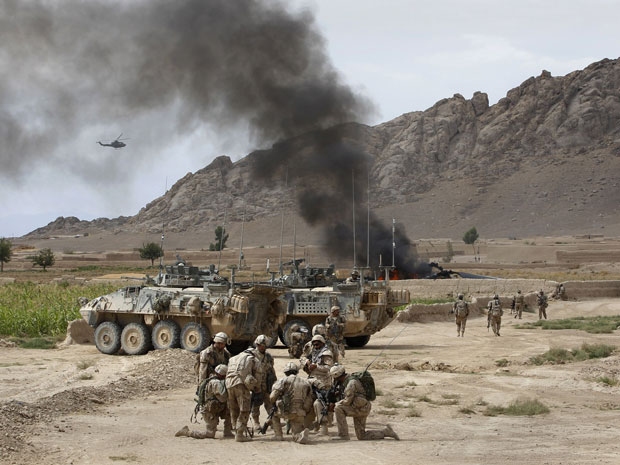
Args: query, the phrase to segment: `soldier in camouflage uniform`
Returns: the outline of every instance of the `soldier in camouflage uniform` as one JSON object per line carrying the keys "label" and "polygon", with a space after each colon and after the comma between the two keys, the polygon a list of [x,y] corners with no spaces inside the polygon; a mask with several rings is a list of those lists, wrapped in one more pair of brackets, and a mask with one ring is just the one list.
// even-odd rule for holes
{"label": "soldier in camouflage uniform", "polygon": [[202,405],[201,410],[206,426],[206,432],[193,431],[189,430],[188,426],[185,426],[174,435],[176,436],[185,436],[197,439],[214,438],[220,418],[224,421],[224,438],[234,437],[232,431],[230,414],[227,402],[228,398],[225,384],[225,380],[227,372],[227,365],[220,364],[214,369],[214,374],[210,376],[202,393],[203,398],[199,400]]}
{"label": "soldier in camouflage uniform", "polygon": [[500,336],[501,318],[503,314],[503,311],[499,297],[496,293],[493,299],[489,301],[487,308],[488,310],[488,322],[487,329],[490,324],[496,337]]}
{"label": "soldier in camouflage uniform", "polygon": [[301,326],[297,324],[293,324],[291,327],[291,332],[289,337],[290,341],[290,344],[288,348],[289,356],[291,358],[299,359],[302,355],[305,344],[309,342],[309,337],[308,333],[307,328]]}
{"label": "soldier in camouflage uniform", "polygon": [[334,407],[338,428],[338,436],[333,440],[350,440],[347,422],[347,416],[353,417],[355,433],[358,440],[373,440],[382,439],[389,437],[399,440],[399,436],[394,432],[390,425],[386,425],[382,430],[366,430],[366,421],[371,409],[371,402],[366,398],[366,394],[364,388],[359,380],[348,376],[343,365],[335,365],[330,370],[336,390],[341,393],[341,398],[335,403]]}
{"label": "soldier in camouflage uniform", "polygon": [[545,295],[543,290],[541,289],[537,295],[537,301],[539,312],[539,320],[543,318],[547,319],[546,309],[548,305],[547,298],[547,296]]}
{"label": "soldier in camouflage uniform", "polygon": [[524,307],[524,297],[520,290],[518,290],[516,295],[515,295],[513,299],[515,306],[515,314],[514,318],[522,319],[522,314]]}
{"label": "soldier in camouflage uniform", "polygon": [[277,378],[275,373],[273,356],[266,351],[270,339],[264,335],[259,335],[254,342],[255,348],[251,350],[256,360],[260,362],[260,378],[257,378],[258,382],[258,386],[253,392],[251,400],[252,404],[251,413],[254,423],[254,427],[255,431],[261,428],[260,419],[260,408],[263,404],[267,413],[270,411],[273,405],[269,396],[273,385]]}
{"label": "soldier in camouflage uniform", "polygon": [[[327,345],[324,337],[318,334],[311,339],[312,351],[307,355],[303,355],[300,360],[301,366],[308,374],[308,380],[314,388],[326,394],[332,384],[332,380],[329,374],[329,370],[334,363],[333,356]],[[314,402],[314,412],[317,423],[315,425],[315,430],[321,429],[321,435],[328,435],[327,425],[332,423],[333,417],[331,413],[326,417],[322,415],[323,404],[317,397]],[[318,423],[321,418],[323,420],[321,424]]]}
{"label": "soldier in camouflage uniform", "polygon": [[251,441],[250,433],[247,427],[247,423],[250,415],[251,407],[251,400],[252,392],[259,389],[258,381],[261,377],[261,365],[260,361],[256,359],[252,349],[247,349],[237,355],[230,358],[226,380],[226,388],[228,392],[228,403],[232,422],[236,424],[236,430],[235,441],[240,442]]}
{"label": "soldier in camouflage uniform", "polygon": [[220,364],[227,365],[231,357],[230,352],[226,349],[226,345],[229,343],[229,339],[226,333],[222,332],[218,332],[214,337],[211,345],[200,352],[199,357],[199,372],[198,383],[200,384],[205,380],[211,377],[214,373],[215,368]]}
{"label": "soldier in camouflage uniform", "polygon": [[276,413],[274,413],[272,424],[274,431],[276,440],[283,441],[282,426],[280,422],[280,417],[288,421],[290,426],[294,441],[300,444],[308,444],[309,429],[304,427],[306,417],[312,409],[312,388],[310,383],[305,379],[301,378],[298,374],[299,366],[294,362],[290,362],[285,365],[284,373],[286,377],[279,380],[274,384],[270,399],[277,407]]}
{"label": "soldier in camouflage uniform", "polygon": [[464,337],[464,333],[469,312],[469,307],[468,303],[464,301],[464,295],[460,293],[457,298],[457,302],[454,302],[452,311],[455,315],[455,319],[457,330],[457,337],[461,336]]}
{"label": "soldier in camouflage uniform", "polygon": [[345,320],[344,316],[340,315],[340,307],[336,305],[331,307],[331,314],[325,319],[325,325],[327,337],[331,343],[331,349],[333,353],[338,352],[338,358],[345,356],[344,334],[345,324]]}

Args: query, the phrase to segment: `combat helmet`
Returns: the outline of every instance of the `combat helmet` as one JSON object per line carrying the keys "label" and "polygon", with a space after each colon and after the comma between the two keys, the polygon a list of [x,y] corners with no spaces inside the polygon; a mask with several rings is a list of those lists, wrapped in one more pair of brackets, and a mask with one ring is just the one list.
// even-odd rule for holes
{"label": "combat helmet", "polygon": [[294,362],[289,362],[285,365],[284,369],[284,373],[287,375],[292,374],[292,373],[297,374],[299,370],[299,366]]}
{"label": "combat helmet", "polygon": [[463,300],[464,296],[462,293],[459,293],[457,297],[458,297],[459,300]]}
{"label": "combat helmet", "polygon": [[330,368],[330,376],[335,379],[345,374],[345,369],[343,365],[336,364]]}
{"label": "combat helmet", "polygon": [[326,333],[326,329],[324,325],[319,323],[319,324],[314,325],[312,329],[312,334],[313,336],[318,335],[325,335]]}
{"label": "combat helmet", "polygon": [[214,336],[213,340],[214,342],[221,343],[230,344],[230,340],[225,332],[219,332]]}
{"label": "combat helmet", "polygon": [[255,346],[262,345],[268,346],[270,341],[268,337],[264,335],[261,334],[255,339],[254,344]]}
{"label": "combat helmet", "polygon": [[214,371],[215,371],[215,373],[221,376],[227,376],[228,366],[224,364],[220,364],[218,365],[217,365]]}
{"label": "combat helmet", "polygon": [[322,335],[318,334],[313,336],[311,342],[319,341],[320,342],[323,344],[326,344],[326,340],[325,339]]}
{"label": "combat helmet", "polygon": [[330,311],[331,311],[332,314],[335,311],[339,311],[341,310],[340,306],[336,305],[335,305],[333,306],[332,306]]}

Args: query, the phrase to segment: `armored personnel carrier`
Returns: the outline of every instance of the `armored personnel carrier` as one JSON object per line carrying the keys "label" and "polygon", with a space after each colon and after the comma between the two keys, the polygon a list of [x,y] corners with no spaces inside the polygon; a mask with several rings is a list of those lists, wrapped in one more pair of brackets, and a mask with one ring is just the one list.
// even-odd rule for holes
{"label": "armored personnel carrier", "polygon": [[336,282],[333,265],[323,268],[307,268],[303,272],[297,265],[290,275],[283,278],[282,283],[288,288],[280,298],[286,304],[286,319],[279,329],[280,339],[287,347],[290,343],[291,328],[296,324],[310,333],[314,325],[325,322],[326,317],[330,314],[331,306],[338,305],[341,309],[340,314],[346,318],[344,337],[348,347],[362,347],[369,342],[371,335],[386,327],[396,316],[396,307],[410,304],[410,294],[408,290],[395,290],[390,287],[388,275],[384,280],[362,280],[355,269],[352,275],[355,279],[344,282]]}
{"label": "armored personnel carrier", "polygon": [[129,286],[92,300],[80,307],[80,314],[95,330],[95,346],[104,354],[115,354],[121,349],[128,355],[144,354],[152,348],[161,349],[180,347],[193,352],[199,352],[209,344],[213,334],[223,331],[232,339],[231,351],[238,352],[243,349],[260,334],[277,334],[278,327],[285,322],[286,307],[279,297],[283,291],[281,287],[270,285],[255,285],[244,288],[240,286],[212,289],[208,284],[201,287],[161,287]]}

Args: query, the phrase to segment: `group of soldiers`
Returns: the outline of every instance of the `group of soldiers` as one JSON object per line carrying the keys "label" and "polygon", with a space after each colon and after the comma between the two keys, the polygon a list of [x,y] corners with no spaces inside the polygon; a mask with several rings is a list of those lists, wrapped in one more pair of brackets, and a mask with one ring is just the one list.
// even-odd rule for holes
{"label": "group of soldiers", "polygon": [[[504,312],[498,294],[495,294],[491,300],[487,303],[487,328],[491,327],[495,336],[500,336],[501,320]],[[464,299],[464,295],[459,293],[450,313],[455,314],[455,319],[457,330],[457,337],[464,337],[465,330],[467,319],[469,315],[469,305]],[[514,318],[522,319],[522,313],[525,307],[525,300],[521,290],[517,290],[517,294],[513,298],[511,308],[511,314],[514,313]],[[546,310],[548,306],[548,302],[547,297],[542,289],[536,295],[538,309],[539,311],[539,319],[547,319],[547,315]]]}
{"label": "group of soldiers", "polygon": [[[290,361],[284,367],[284,377],[277,379],[272,355],[268,353],[269,337],[260,334],[255,340],[253,346],[234,356],[225,348],[230,342],[225,332],[216,334],[211,345],[200,353],[196,370],[198,374],[197,405],[196,413],[202,413],[206,426],[206,431],[191,431],[187,425],[177,432],[175,436],[186,436],[199,439],[215,437],[220,419],[224,422],[223,438],[234,437],[237,442],[252,441],[254,434],[260,432],[264,434],[269,426],[273,428],[275,440],[284,440],[282,421],[285,421],[294,441],[300,444],[309,444],[310,430],[327,437],[335,415],[338,433],[332,440],[350,440],[347,417],[353,417],[355,433],[358,440],[382,439],[389,437],[399,440],[398,436],[389,425],[379,430],[366,430],[366,421],[371,409],[371,403],[360,380],[348,374],[343,365],[336,362],[344,355],[344,318],[339,315],[340,307],[334,306],[324,325],[316,325],[311,340],[305,343],[301,349],[298,362]],[[260,419],[260,409],[262,405],[269,416],[261,426]],[[291,337],[292,344],[299,344],[298,338]],[[248,426],[251,414],[253,426]],[[301,376],[300,371],[306,372],[307,377]]]}

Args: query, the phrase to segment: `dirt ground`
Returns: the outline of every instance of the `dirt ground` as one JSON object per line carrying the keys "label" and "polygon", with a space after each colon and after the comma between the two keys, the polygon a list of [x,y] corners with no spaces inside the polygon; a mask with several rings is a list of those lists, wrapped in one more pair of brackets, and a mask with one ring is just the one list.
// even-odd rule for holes
{"label": "dirt ground", "polygon": [[[92,345],[74,345],[54,350],[30,350],[0,346],[0,464],[107,464],[118,463],[169,464],[191,463],[316,464],[320,463],[427,464],[620,464],[617,422],[620,388],[595,381],[599,377],[620,378],[620,354],[604,359],[560,365],[528,365],[529,358],[553,347],[572,349],[587,343],[617,344],[617,334],[595,335],[573,330],[551,331],[517,328],[515,320],[506,311],[501,338],[487,332],[485,318],[469,320],[465,338],[457,338],[453,322],[393,323],[374,336],[365,348],[347,351],[345,364],[351,372],[370,364],[380,392],[368,420],[369,429],[390,423],[402,440],[336,442],[313,434],[311,445],[272,441],[272,430],[248,444],[221,439],[201,440],[173,436],[185,424],[201,430],[205,424],[192,425],[189,421],[194,406],[193,355],[180,349],[153,352],[139,357],[102,355]],[[576,316],[613,315],[620,313],[620,299],[573,302],[552,301],[548,310],[551,318]],[[506,406],[518,398],[538,399],[550,409],[549,414],[525,417],[483,415],[488,405]],[[289,359],[285,347],[272,348],[278,374]],[[524,321],[534,321],[538,316],[527,312]],[[506,367],[497,367],[496,360],[507,359]]]}

